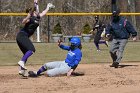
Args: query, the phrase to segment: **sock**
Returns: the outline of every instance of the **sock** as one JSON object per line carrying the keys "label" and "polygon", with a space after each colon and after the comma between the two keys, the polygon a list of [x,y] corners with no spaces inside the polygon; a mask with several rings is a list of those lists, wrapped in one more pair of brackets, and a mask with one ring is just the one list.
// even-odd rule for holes
{"label": "sock", "polygon": [[21,61],[24,61],[26,64],[27,59],[34,53],[30,50],[29,51],[28,50],[22,58]]}
{"label": "sock", "polygon": [[46,67],[45,69],[43,65],[37,72],[37,75],[39,75],[43,72],[47,70]]}

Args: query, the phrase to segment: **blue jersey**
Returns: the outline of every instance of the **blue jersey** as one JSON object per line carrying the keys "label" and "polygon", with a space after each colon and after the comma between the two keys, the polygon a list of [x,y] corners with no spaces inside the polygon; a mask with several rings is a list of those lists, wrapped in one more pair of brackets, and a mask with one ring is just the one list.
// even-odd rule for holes
{"label": "blue jersey", "polygon": [[120,16],[120,20],[118,22],[114,22],[112,21],[108,26],[106,29],[106,34],[112,34],[113,38],[116,39],[128,39],[131,33],[134,38],[137,34],[137,33],[134,28],[129,21],[128,22],[125,18],[121,17]]}
{"label": "blue jersey", "polygon": [[77,48],[73,50],[71,50],[70,46],[60,45],[60,48],[66,50],[68,50],[68,52],[67,56],[65,60],[66,63],[68,63],[68,66],[73,67],[78,65],[81,60],[82,56],[82,53],[80,49],[78,48]]}

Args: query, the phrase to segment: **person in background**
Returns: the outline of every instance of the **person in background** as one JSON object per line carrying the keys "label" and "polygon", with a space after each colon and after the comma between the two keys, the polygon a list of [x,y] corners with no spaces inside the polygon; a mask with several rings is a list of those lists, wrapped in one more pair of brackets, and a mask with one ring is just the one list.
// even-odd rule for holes
{"label": "person in background", "polygon": [[101,51],[100,50],[99,44],[105,44],[108,48],[108,41],[107,41],[104,39],[103,38],[105,34],[105,25],[99,20],[99,16],[95,16],[95,23],[92,31],[95,31],[96,30],[94,38],[94,43],[96,47],[97,51]]}
{"label": "person in background", "polygon": [[117,9],[113,11],[112,15],[112,19],[110,23],[108,25],[106,29],[106,36],[108,39],[111,35],[113,38],[113,39],[111,43],[110,50],[110,54],[113,61],[112,65],[109,67],[113,67],[118,68],[119,64],[120,63],[123,56],[123,52],[126,45],[128,41],[128,39],[131,35],[133,39],[133,41],[136,41],[137,32],[136,31],[130,22],[125,18],[120,16],[120,9]]}

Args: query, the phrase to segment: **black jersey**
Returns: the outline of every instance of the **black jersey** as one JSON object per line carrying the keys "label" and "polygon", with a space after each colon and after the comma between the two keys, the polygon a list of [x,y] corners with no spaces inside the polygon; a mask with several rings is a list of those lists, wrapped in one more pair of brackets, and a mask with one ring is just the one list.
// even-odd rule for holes
{"label": "black jersey", "polygon": [[103,25],[101,21],[99,21],[95,23],[94,26],[93,30],[95,30],[96,28],[97,31],[94,38],[95,41],[99,41],[101,39],[101,35],[105,27],[104,23]]}
{"label": "black jersey", "polygon": [[30,18],[28,23],[24,24],[26,25],[20,30],[23,32],[27,33],[29,37],[34,34],[34,33],[39,25],[40,16],[38,15],[37,17],[33,16],[30,17],[32,18]]}

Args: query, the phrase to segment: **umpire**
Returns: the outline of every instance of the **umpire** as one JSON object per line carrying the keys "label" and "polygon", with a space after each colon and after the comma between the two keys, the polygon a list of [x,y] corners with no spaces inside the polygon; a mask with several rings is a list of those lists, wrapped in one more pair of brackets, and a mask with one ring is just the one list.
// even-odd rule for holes
{"label": "umpire", "polygon": [[120,9],[115,9],[117,10],[113,11],[112,15],[112,19],[109,25],[107,26],[106,31],[106,37],[110,38],[108,37],[112,36],[113,38],[113,39],[111,43],[110,50],[110,54],[113,61],[112,65],[109,67],[113,67],[118,68],[118,66],[121,61],[123,54],[124,49],[128,41],[128,39],[130,36],[131,35],[133,39],[133,41],[136,41],[137,32],[136,31],[129,21],[125,18],[120,16],[119,13],[120,15]]}

